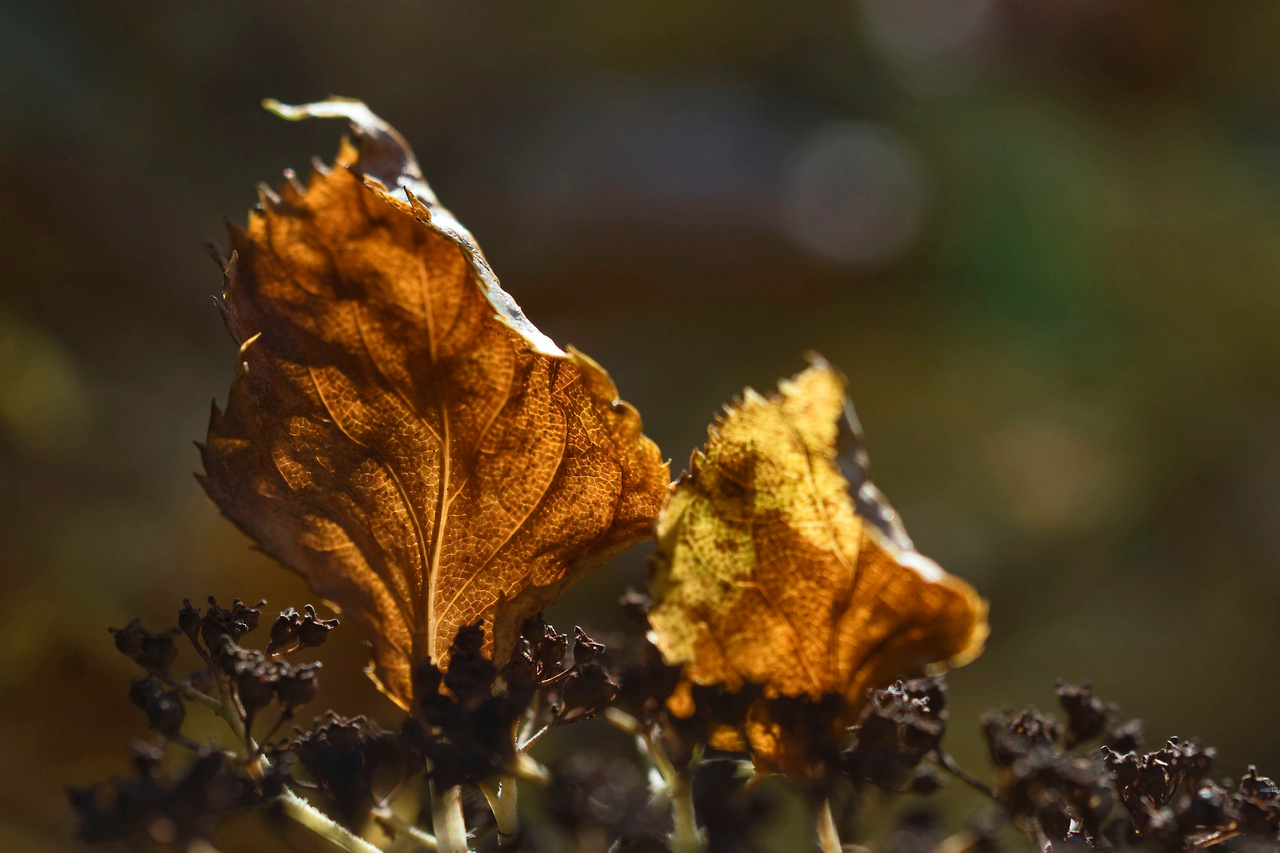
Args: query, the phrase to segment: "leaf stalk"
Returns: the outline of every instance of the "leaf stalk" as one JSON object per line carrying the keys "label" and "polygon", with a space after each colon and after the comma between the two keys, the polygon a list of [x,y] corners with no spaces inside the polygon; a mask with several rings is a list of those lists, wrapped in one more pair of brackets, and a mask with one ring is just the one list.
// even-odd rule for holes
{"label": "leaf stalk", "polygon": [[441,792],[433,781],[429,783],[434,833],[439,853],[470,853],[462,808],[461,787],[456,785]]}
{"label": "leaf stalk", "polygon": [[817,820],[817,831],[820,849],[824,853],[841,853],[842,847],[838,832],[831,809],[829,799],[824,799],[818,813]]}
{"label": "leaf stalk", "polygon": [[497,780],[481,782],[478,787],[484,795],[494,815],[500,845],[508,843],[513,840],[518,831],[517,796],[517,779],[513,776],[501,776]]}

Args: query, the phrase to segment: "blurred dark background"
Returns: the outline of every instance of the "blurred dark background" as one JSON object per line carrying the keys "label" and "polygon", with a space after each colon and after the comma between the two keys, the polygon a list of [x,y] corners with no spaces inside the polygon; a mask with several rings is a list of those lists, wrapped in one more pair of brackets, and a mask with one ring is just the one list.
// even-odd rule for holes
{"label": "blurred dark background", "polygon": [[[126,771],[128,737],[145,734],[144,718],[126,699],[132,664],[114,652],[106,628],[136,617],[168,626],[183,597],[266,598],[278,608],[308,602],[308,592],[219,518],[192,478],[211,398],[225,399],[235,352],[210,300],[221,279],[201,247],[255,202],[254,184],[336,150],[339,122],[283,123],[257,106],[265,95],[293,102],[337,94],[363,98],[411,140],[438,195],[477,236],[505,285],[544,331],[603,362],[678,472],[718,407],[747,385],[766,390],[816,349],[848,373],[878,475],[922,550],[990,597],[993,633],[986,656],[952,676],[952,749],[983,771],[977,714],[1000,703],[1053,705],[1053,678],[1094,678],[1100,694],[1149,721],[1152,737],[1198,736],[1220,748],[1223,773],[1280,768],[1280,263],[1280,8],[1273,0],[938,0],[419,2],[7,2],[0,6],[0,761],[0,850],[74,850],[62,788]],[[309,710],[396,716],[359,673],[367,654],[353,628],[326,647],[321,699]],[[644,553],[632,553],[579,587],[551,615],[559,626],[622,630],[617,594],[645,578]],[[542,759],[610,737],[588,726],[540,746]],[[229,849],[281,849],[263,839],[222,844]]]}

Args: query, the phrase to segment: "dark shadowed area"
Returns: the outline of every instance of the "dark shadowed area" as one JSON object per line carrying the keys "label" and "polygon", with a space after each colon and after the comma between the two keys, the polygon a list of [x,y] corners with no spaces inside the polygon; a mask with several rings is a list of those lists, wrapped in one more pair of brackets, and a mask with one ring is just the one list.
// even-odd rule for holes
{"label": "dark shadowed area", "polygon": [[[0,850],[80,850],[63,790],[125,771],[128,739],[148,734],[127,693],[134,666],[115,651],[106,629],[138,617],[162,629],[185,598],[266,599],[277,609],[313,601],[299,580],[254,551],[203,495],[193,477],[212,399],[225,400],[236,352],[210,299],[222,282],[201,246],[255,203],[254,185],[335,153],[339,122],[284,123],[258,106],[264,96],[292,103],[335,94],[361,98],[406,135],[441,200],[473,231],[504,285],[545,333],[603,363],[678,473],[718,408],[748,385],[765,391],[816,350],[848,375],[879,485],[899,510],[918,548],[990,598],[992,635],[983,658],[951,676],[951,746],[958,758],[986,772],[978,714],[1000,704],[1052,706],[1054,678],[1093,679],[1099,694],[1148,721],[1152,739],[1197,736],[1219,748],[1221,773],[1280,769],[1280,364],[1280,5],[1270,1],[912,0],[470,3],[420,2],[61,2],[0,6],[0,641]],[[644,552],[629,553],[573,590],[548,617],[561,629],[630,630],[616,598],[646,577]],[[369,651],[353,627],[325,645],[321,697],[303,712],[398,716],[361,673]],[[224,851],[307,849],[308,840],[250,818],[230,823],[217,840]],[[549,764],[571,749],[627,749],[626,739],[597,722],[557,733],[534,751]],[[795,851],[793,806],[781,807],[774,849]],[[938,803],[971,809],[974,799],[953,784]],[[195,717],[193,734],[217,733],[219,720]]]}

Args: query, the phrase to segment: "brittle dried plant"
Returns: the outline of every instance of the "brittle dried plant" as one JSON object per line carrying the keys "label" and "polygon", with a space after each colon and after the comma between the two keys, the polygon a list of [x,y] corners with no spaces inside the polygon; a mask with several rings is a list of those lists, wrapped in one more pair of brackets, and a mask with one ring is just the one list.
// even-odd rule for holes
{"label": "brittle dried plant", "polygon": [[[329,715],[284,733],[318,693],[320,662],[295,662],[339,625],[310,606],[279,612],[259,650],[245,644],[261,627],[264,603],[181,607],[174,628],[155,634],[136,622],[113,632],[116,646],[146,672],[129,690],[158,739],[133,746],[134,772],[105,793],[93,787],[70,792],[83,839],[104,842],[141,837],[182,849],[208,848],[222,816],[251,808],[277,811],[350,853],[395,850],[731,851],[760,849],[759,784],[780,775],[811,807],[813,829],[796,843],[835,853],[870,789],[926,797],[950,775],[982,794],[989,805],[946,838],[928,820],[910,819],[871,845],[880,850],[991,851],[1018,834],[1043,851],[1144,847],[1177,851],[1237,842],[1273,846],[1280,826],[1280,791],[1252,769],[1232,791],[1212,780],[1213,749],[1176,741],[1144,754],[1142,726],[1096,698],[1088,685],[1058,685],[1066,725],[1033,710],[994,712],[981,720],[995,771],[989,783],[959,766],[946,750],[946,668],[973,660],[987,639],[986,605],[974,589],[916,551],[898,515],[871,481],[860,428],[837,369],[818,358],[769,398],[749,390],[727,409],[677,482],[604,370],[581,352],[561,349],[533,326],[500,285],[469,232],[435,199],[404,139],[360,102],[334,99],[296,108],[268,102],[284,118],[343,117],[353,126],[332,167],[317,163],[305,187],[290,172],[216,256],[224,272],[223,315],[240,349],[226,410],[215,407],[202,453],[205,489],[227,518],[369,636],[378,686],[407,713],[395,724]],[[621,602],[645,633],[619,658],[579,627],[570,639],[540,617],[567,587],[619,552],[649,538],[656,542],[649,599],[632,591]],[[531,752],[549,731],[599,717],[635,737],[639,764],[604,764],[583,753],[547,769]],[[231,752],[183,734],[187,703],[205,704],[226,721],[238,744]],[[515,810],[520,784],[546,787],[541,816],[522,826]],[[174,673],[182,634],[200,662],[185,677]]]}

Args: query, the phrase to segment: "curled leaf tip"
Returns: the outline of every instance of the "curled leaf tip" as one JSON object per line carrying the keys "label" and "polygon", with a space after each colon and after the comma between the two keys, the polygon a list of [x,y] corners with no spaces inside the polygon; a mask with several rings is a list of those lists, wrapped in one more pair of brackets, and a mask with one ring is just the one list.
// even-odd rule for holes
{"label": "curled leaf tip", "polygon": [[264,98],[260,104],[266,109],[279,117],[293,121],[314,117],[344,117],[355,123],[368,126],[385,125],[383,121],[372,112],[362,100],[338,96],[331,96],[325,100],[297,105],[286,104],[274,98]]}

